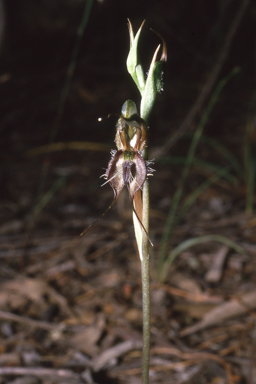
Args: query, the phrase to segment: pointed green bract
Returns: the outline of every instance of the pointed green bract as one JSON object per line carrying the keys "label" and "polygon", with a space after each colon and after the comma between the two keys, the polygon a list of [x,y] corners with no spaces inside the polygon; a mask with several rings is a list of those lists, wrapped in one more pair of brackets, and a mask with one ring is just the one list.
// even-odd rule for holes
{"label": "pointed green bract", "polygon": [[156,50],[153,57],[150,67],[144,91],[142,97],[141,101],[140,112],[143,117],[145,121],[148,121],[149,116],[156,98],[157,93],[156,81],[154,73],[155,66],[156,62],[156,58],[159,50],[160,49],[160,45],[159,45]]}
{"label": "pointed green bract", "polygon": [[163,92],[163,62],[161,61],[157,61],[155,64],[154,70],[154,74],[156,89],[159,94],[162,90]]}
{"label": "pointed green bract", "polygon": [[128,20],[128,25],[130,40],[130,49],[132,45],[134,40],[134,35],[132,25],[129,19]]}
{"label": "pointed green bract", "polygon": [[145,79],[143,70],[141,64],[139,63],[137,50],[138,46],[138,43],[140,35],[143,25],[145,21],[144,20],[135,37],[134,36],[132,26],[128,18],[128,23],[130,39],[130,49],[127,60],[126,65],[127,63],[127,69],[137,86],[141,94],[142,94],[145,84]]}

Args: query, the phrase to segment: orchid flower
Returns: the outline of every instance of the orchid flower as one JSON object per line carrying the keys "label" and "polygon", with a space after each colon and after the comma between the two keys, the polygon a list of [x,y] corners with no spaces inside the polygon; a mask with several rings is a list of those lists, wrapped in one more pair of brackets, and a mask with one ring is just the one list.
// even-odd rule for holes
{"label": "orchid flower", "polygon": [[149,161],[145,161],[143,157],[143,150],[147,147],[148,141],[148,128],[144,120],[138,116],[136,105],[132,100],[127,100],[123,105],[121,115],[117,123],[115,141],[117,150],[111,150],[111,158],[105,173],[103,176],[106,181],[103,185],[109,183],[113,190],[114,194],[114,198],[111,204],[104,213],[87,228],[82,234],[83,234],[103,217],[113,206],[116,202],[124,186],[127,187],[132,208],[142,228],[145,232],[151,245],[153,245],[144,226],[142,225],[140,204],[136,207],[134,199],[137,192],[141,190],[145,181],[147,176],[152,175],[153,170],[149,165],[153,162]]}

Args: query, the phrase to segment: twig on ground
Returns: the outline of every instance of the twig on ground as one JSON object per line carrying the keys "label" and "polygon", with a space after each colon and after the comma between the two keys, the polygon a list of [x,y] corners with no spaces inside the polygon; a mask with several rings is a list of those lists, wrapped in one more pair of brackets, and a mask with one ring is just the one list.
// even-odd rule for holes
{"label": "twig on ground", "polygon": [[91,364],[92,367],[95,372],[99,371],[105,367],[110,361],[119,357],[132,350],[142,349],[142,345],[143,345],[141,341],[129,340],[108,349],[94,359]]}
{"label": "twig on ground", "polygon": [[218,304],[223,302],[223,298],[220,296],[209,296],[208,294],[200,293],[197,294],[185,291],[175,287],[169,286],[166,284],[155,284],[151,287],[154,288],[160,288],[173,295],[185,298],[192,301],[197,302],[209,303]]}
{"label": "twig on ground", "polygon": [[60,326],[59,324],[52,324],[44,321],[40,321],[31,319],[21,316],[13,314],[8,312],[0,311],[0,319],[3,319],[8,321],[12,321],[25,324],[30,326],[33,327],[40,328],[51,331],[56,330],[61,328],[59,327],[63,327],[63,325]]}
{"label": "twig on ground", "polygon": [[39,377],[48,376],[53,376],[65,379],[74,379],[79,380],[79,375],[78,375],[74,373],[70,370],[64,369],[51,369],[45,368],[23,367],[0,367],[0,376],[3,375],[17,375],[21,376],[30,375]]}
{"label": "twig on ground", "polygon": [[174,355],[183,359],[186,360],[190,361],[191,364],[199,361],[206,360],[213,360],[222,365],[226,372],[229,384],[234,384],[234,380],[232,372],[228,363],[222,358],[217,355],[209,353],[202,352],[198,352],[184,353],[176,348],[172,347],[156,347],[151,350],[152,355],[155,354],[161,354]]}

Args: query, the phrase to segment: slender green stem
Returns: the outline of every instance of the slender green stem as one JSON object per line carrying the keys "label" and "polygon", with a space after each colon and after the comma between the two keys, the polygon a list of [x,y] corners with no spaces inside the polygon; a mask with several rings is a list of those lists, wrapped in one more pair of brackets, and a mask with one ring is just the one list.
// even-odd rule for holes
{"label": "slender green stem", "polygon": [[[144,231],[142,231],[141,262],[142,289],[143,313],[143,343],[142,366],[142,384],[149,384],[149,374],[150,352],[150,278],[149,255],[149,244],[148,239]],[[146,180],[143,187],[142,202],[143,200],[143,225],[148,232],[149,226],[149,185],[148,180]]]}
{"label": "slender green stem", "polygon": [[[142,363],[142,384],[149,384],[149,374],[150,352],[150,274],[149,251],[149,243],[148,238],[145,232],[141,227],[139,222],[135,214],[133,214],[133,219],[136,239],[138,247],[141,264],[142,292],[143,323],[143,340]],[[143,225],[148,233],[149,227],[149,183],[147,179],[144,183],[142,193],[142,204],[143,208],[142,217],[142,221]]]}
{"label": "slender green stem", "polygon": [[[141,226],[135,214],[133,214],[133,218],[135,233],[141,264],[142,293],[143,322],[143,340],[142,363],[142,384],[149,384],[149,375],[150,353],[150,274],[149,251],[149,243],[148,238],[144,230],[142,230]],[[146,179],[143,186],[142,193],[142,223],[148,234],[149,231],[149,183],[147,179]],[[147,150],[145,150],[143,154],[144,159],[147,160]]]}
{"label": "slender green stem", "polygon": [[[149,242],[147,237],[144,231],[141,231],[141,249],[140,253],[141,265],[142,293],[143,321],[143,340],[142,363],[142,384],[148,384],[149,382],[150,349],[150,274],[149,251]],[[142,216],[142,222],[148,234],[149,232],[149,183],[147,178],[143,186],[142,197],[142,205],[143,209]],[[141,116],[147,123],[149,116],[150,110],[147,111],[147,114],[143,112],[141,107]],[[148,152],[146,147],[143,154],[144,159],[147,160],[148,156]]]}
{"label": "slender green stem", "polygon": [[[145,232],[141,227],[139,222],[135,214],[133,214],[133,217],[135,233],[137,243],[141,262],[142,293],[143,321],[143,340],[142,363],[142,384],[149,384],[149,374],[150,352],[150,274],[149,251],[149,243],[148,238]],[[142,222],[145,229],[148,234],[149,226],[149,183],[147,178],[143,185],[142,196],[142,204],[143,208],[142,215]]]}

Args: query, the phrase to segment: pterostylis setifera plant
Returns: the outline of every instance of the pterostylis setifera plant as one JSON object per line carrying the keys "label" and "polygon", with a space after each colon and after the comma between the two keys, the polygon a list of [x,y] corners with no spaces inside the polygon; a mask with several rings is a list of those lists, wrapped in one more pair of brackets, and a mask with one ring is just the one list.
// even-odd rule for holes
{"label": "pterostylis setifera plant", "polygon": [[135,104],[132,100],[128,100],[123,104],[121,114],[116,126],[116,132],[115,141],[117,149],[111,152],[111,158],[104,176],[106,180],[105,184],[110,184],[114,193],[114,198],[111,204],[103,214],[82,233],[84,233],[99,220],[111,209],[117,200],[122,189],[126,186],[128,190],[130,200],[133,212],[133,219],[136,239],[141,263],[142,285],[143,317],[143,343],[142,366],[142,384],[149,384],[150,334],[150,286],[149,263],[149,244],[153,245],[148,234],[149,228],[149,185],[147,177],[154,171],[150,168],[151,161],[147,161],[148,135],[148,120],[157,95],[163,88],[163,64],[167,59],[167,50],[165,42],[159,34],[162,41],[162,55],[157,62],[157,56],[160,49],[161,45],[158,46],[155,52],[146,78],[138,57],[138,42],[144,21],[134,37],[132,25],[128,19],[128,24],[130,39],[130,49],[127,60],[127,68],[139,90],[141,96],[140,111],[139,115]]}
{"label": "pterostylis setifera plant", "polygon": [[111,150],[111,158],[105,173],[103,176],[106,181],[102,186],[109,183],[113,190],[114,194],[114,198],[111,204],[103,214],[87,228],[83,233],[97,222],[111,209],[116,202],[124,186],[127,187],[132,208],[135,215],[140,225],[147,236],[151,245],[153,245],[142,222],[142,205],[139,198],[141,190],[145,182],[147,176],[152,175],[153,170],[150,166],[151,162],[143,159],[143,150],[145,150],[148,144],[148,128],[144,120],[139,117],[135,103],[131,100],[127,100],[122,106],[121,115],[117,123],[116,128],[115,142],[117,150]]}

